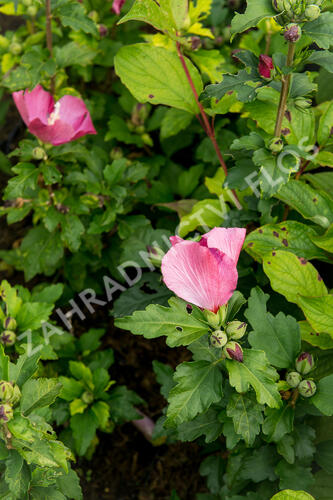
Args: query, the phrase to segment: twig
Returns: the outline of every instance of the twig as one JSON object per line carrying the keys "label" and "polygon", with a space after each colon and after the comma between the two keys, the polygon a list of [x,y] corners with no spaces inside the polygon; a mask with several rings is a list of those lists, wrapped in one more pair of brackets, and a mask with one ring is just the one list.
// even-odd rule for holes
{"label": "twig", "polygon": [[[282,124],[285,113],[291,78],[291,73],[287,74],[289,75],[283,76],[282,81],[282,87],[281,91],[280,98],[276,120],[274,136],[280,138],[281,134]],[[292,67],[295,51],[295,43],[289,42],[288,47],[287,63],[287,67]]]}
{"label": "twig", "polygon": [[[46,16],[46,40],[50,58],[51,60],[53,57],[53,53],[52,32],[52,27],[51,22],[52,18],[51,7],[51,0],[45,0]],[[50,81],[50,90],[52,94],[54,94],[55,88],[55,75],[52,75]]]}
{"label": "twig", "polygon": [[[186,76],[190,86],[200,113],[203,124],[203,127],[207,135],[212,143],[218,158],[221,166],[223,169],[226,176],[228,175],[227,167],[220,150],[216,140],[214,128],[210,124],[207,116],[201,103],[200,103],[198,94],[193,81],[186,64],[185,59],[182,53],[181,46],[180,42],[177,41],[176,44],[177,48],[177,52]],[[231,190],[234,197],[235,204],[238,209],[242,209],[242,205],[240,203],[235,190]]]}

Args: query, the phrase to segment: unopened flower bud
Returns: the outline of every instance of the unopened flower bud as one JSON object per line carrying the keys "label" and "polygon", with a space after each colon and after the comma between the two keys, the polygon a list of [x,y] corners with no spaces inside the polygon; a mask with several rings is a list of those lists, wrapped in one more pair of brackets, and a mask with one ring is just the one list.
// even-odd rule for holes
{"label": "unopened flower bud", "polygon": [[269,142],[268,146],[271,151],[275,153],[276,153],[280,152],[283,148],[283,146],[284,144],[282,139],[278,137],[273,137]]}
{"label": "unopened flower bud", "polygon": [[216,348],[221,348],[227,344],[228,340],[227,334],[224,331],[220,330],[216,330],[211,334],[210,341],[211,345]]}
{"label": "unopened flower bud", "polygon": [[227,359],[234,360],[239,362],[243,362],[243,352],[241,346],[237,342],[231,341],[224,346],[223,351]]}
{"label": "unopened flower bud", "polygon": [[318,18],[320,14],[320,8],[318,5],[312,4],[313,5],[309,5],[305,10],[304,15],[307,21],[312,21]]}
{"label": "unopened flower bud", "polygon": [[204,310],[204,315],[207,320],[209,324],[212,328],[216,329],[220,326],[221,322],[220,319],[219,312],[215,313],[211,311],[207,310]]}
{"label": "unopened flower bud", "polygon": [[311,99],[306,99],[303,97],[297,97],[295,100],[295,106],[300,109],[305,109],[309,108],[312,104],[312,103]]}
{"label": "unopened flower bud", "polygon": [[287,375],[286,380],[290,387],[295,388],[298,386],[302,379],[300,373],[293,371],[294,372],[289,372]]}
{"label": "unopened flower bud", "polygon": [[7,346],[10,346],[14,344],[16,340],[16,336],[14,332],[10,330],[4,330],[0,335],[0,339],[1,343]]}
{"label": "unopened flower bud", "polygon": [[114,147],[110,152],[110,157],[113,161],[114,160],[123,158],[124,155],[122,149],[119,147]]}
{"label": "unopened flower bud", "polygon": [[13,384],[7,381],[1,381],[0,384],[0,402],[7,402],[11,400],[13,396],[14,390]]}
{"label": "unopened flower bud", "polygon": [[11,403],[14,408],[20,400],[21,398],[21,392],[17,384],[14,384],[13,393],[13,395],[11,399]]}
{"label": "unopened flower bud", "polygon": [[32,154],[33,154],[33,158],[37,160],[47,159],[47,157],[46,153],[44,149],[40,147],[36,147],[35,149],[34,147]]}
{"label": "unopened flower bud", "polygon": [[100,36],[100,37],[104,37],[108,34],[108,30],[106,26],[103,24],[99,24],[98,28]]}
{"label": "unopened flower bud", "polygon": [[274,76],[275,71],[273,62],[271,57],[267,56],[268,55],[260,54],[259,59],[258,70],[261,77],[268,80],[271,80]]}
{"label": "unopened flower bud", "polygon": [[282,0],[272,0],[272,5],[275,11],[277,12],[281,12],[285,10],[284,1]]}
{"label": "unopened flower bud", "polygon": [[151,246],[147,246],[147,250],[149,255],[149,259],[153,266],[160,267],[162,262],[163,256],[164,258],[165,253],[161,248],[157,246],[155,247]]}
{"label": "unopened flower bud", "polygon": [[9,47],[9,51],[14,55],[19,55],[21,53],[22,49],[22,45],[20,43],[14,42],[12,43],[11,43]]}
{"label": "unopened flower bud", "polygon": [[91,404],[94,400],[94,395],[90,392],[89,391],[85,391],[81,396],[82,401],[87,404]]}
{"label": "unopened flower bud", "polygon": [[289,42],[296,43],[300,38],[302,34],[302,31],[299,25],[295,23],[291,23],[286,26],[284,33],[284,36],[285,40]]}
{"label": "unopened flower bud", "polygon": [[99,19],[99,15],[97,11],[96,10],[92,10],[94,11],[89,12],[88,17],[94,21],[96,23],[97,23]]}
{"label": "unopened flower bud", "polygon": [[245,333],[247,328],[247,324],[244,322],[240,322],[242,321],[234,320],[236,321],[229,322],[226,327],[226,332],[228,336],[229,337],[234,340],[238,340],[242,338],[243,337]]}
{"label": "unopened flower bud", "polygon": [[6,423],[13,418],[13,410],[10,404],[8,403],[3,403],[5,404],[0,404],[0,424],[2,424]]}
{"label": "unopened flower bud", "polygon": [[310,397],[314,395],[316,391],[316,385],[313,381],[309,380],[302,380],[299,385],[298,388],[298,390],[301,396],[306,397]]}
{"label": "unopened flower bud", "polygon": [[313,357],[310,353],[306,352],[302,352],[298,357],[295,364],[296,370],[300,373],[304,375],[308,374],[314,367],[314,362]]}
{"label": "unopened flower bud", "polygon": [[5,318],[3,322],[3,327],[7,330],[15,330],[17,326],[17,323],[15,319],[9,316]]}
{"label": "unopened flower bud", "polygon": [[199,49],[200,47],[201,49],[202,43],[200,37],[196,36],[192,36],[190,39],[191,43],[191,49],[194,51]]}

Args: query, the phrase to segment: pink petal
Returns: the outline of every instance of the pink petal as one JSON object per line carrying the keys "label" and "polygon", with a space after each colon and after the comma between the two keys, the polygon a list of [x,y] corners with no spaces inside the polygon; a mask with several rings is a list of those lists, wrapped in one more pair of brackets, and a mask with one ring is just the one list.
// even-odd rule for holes
{"label": "pink petal", "polygon": [[243,245],[246,234],[246,228],[215,228],[210,231],[204,235],[202,239],[206,241],[209,248],[216,248],[230,257],[236,265],[239,258],[239,255]]}
{"label": "pink petal", "polygon": [[37,119],[43,124],[47,125],[48,115],[53,111],[54,105],[54,100],[51,94],[47,92],[43,89],[41,85],[38,85],[30,92],[26,90],[24,93],[24,99],[27,112],[28,116],[28,121],[27,125],[29,126],[31,122]]}
{"label": "pink petal", "polygon": [[15,92],[12,95],[13,99],[18,110],[24,123],[28,126],[29,122],[28,112],[26,107],[23,90]]}
{"label": "pink petal", "polygon": [[123,6],[125,2],[125,0],[114,0],[112,6],[112,11],[118,15],[119,15]]}
{"label": "pink petal", "polygon": [[177,244],[170,249],[163,258],[162,263],[162,272],[164,281],[167,287],[184,300],[192,303],[202,308],[216,312],[220,306],[226,303],[230,298],[236,288],[238,276],[236,266],[233,260],[218,250],[205,247],[196,242],[186,241]]}
{"label": "pink petal", "polygon": [[169,238],[172,245],[173,246],[174,246],[179,243],[184,241],[186,240],[184,240],[180,237],[176,235],[174,236],[172,236]]}
{"label": "pink petal", "polygon": [[61,120],[56,120],[53,125],[43,125],[39,120],[34,120],[29,127],[29,131],[33,134],[37,136],[41,141],[55,145],[60,145],[71,141],[74,136],[74,131],[71,125],[66,123]]}

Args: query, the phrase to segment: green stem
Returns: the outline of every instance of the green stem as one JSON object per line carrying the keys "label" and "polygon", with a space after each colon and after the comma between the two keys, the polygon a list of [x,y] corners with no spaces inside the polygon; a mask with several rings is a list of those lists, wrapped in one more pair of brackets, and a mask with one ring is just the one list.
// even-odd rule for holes
{"label": "green stem", "polygon": [[[280,138],[281,134],[282,124],[285,113],[290,84],[291,78],[291,73],[290,73],[282,78],[282,87],[280,95],[280,99],[278,109],[274,134],[274,136]],[[295,51],[295,43],[289,42],[288,46],[287,63],[287,67],[292,67]]]}
{"label": "green stem", "polygon": [[[53,52],[52,31],[52,27],[51,22],[52,18],[51,7],[51,0],[45,0],[46,18],[46,40],[50,58],[52,59],[53,57]],[[52,94],[54,94],[55,88],[55,75],[51,76],[50,86],[50,90]]]}

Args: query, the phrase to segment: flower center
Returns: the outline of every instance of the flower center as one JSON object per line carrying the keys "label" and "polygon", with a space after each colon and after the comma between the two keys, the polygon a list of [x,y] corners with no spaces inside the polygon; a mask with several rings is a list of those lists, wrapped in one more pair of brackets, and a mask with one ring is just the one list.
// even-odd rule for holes
{"label": "flower center", "polygon": [[54,109],[54,111],[49,115],[48,120],[48,125],[53,125],[56,121],[60,119],[60,103],[59,101],[55,104]]}

